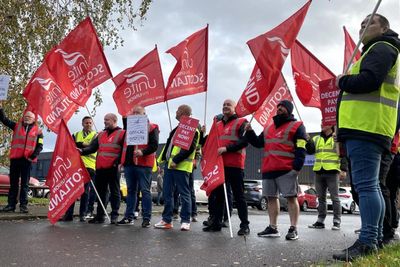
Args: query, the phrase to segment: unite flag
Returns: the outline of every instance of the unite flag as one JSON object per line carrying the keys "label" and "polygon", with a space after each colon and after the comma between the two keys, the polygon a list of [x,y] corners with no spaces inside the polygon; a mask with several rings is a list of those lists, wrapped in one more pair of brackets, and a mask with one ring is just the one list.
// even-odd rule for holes
{"label": "unite flag", "polygon": [[55,147],[52,158],[51,163],[46,182],[50,189],[50,196],[48,216],[51,224],[55,224],[61,216],[63,216],[72,203],[73,203],[84,193],[84,184],[90,181],[90,175],[85,167],[71,135],[66,125],[64,120],[62,120],[60,126]]}
{"label": "unite flag", "polygon": [[207,27],[196,32],[175,46],[166,51],[166,53],[170,53],[177,61],[177,62],[170,75],[165,93],[165,101],[183,96],[195,94],[207,91],[208,67],[208,24]]}
{"label": "unite flag", "polygon": [[164,102],[165,92],[165,88],[161,68],[157,47],[143,57],[132,67],[126,69],[112,79],[116,86],[116,89],[113,94],[113,97],[118,109],[119,114],[126,116],[130,114],[135,106],[139,105],[144,107],[161,102]]}
{"label": "unite flag", "polygon": [[[289,18],[273,29],[255,38],[248,41],[247,43],[256,61],[257,66],[260,70],[262,75],[265,80],[265,88],[249,89],[246,88],[238,102],[242,101],[244,107],[252,113],[258,110],[276,83],[284,63],[297,36],[312,1],[308,1],[307,3]],[[252,95],[252,99],[247,98],[248,95]]]}

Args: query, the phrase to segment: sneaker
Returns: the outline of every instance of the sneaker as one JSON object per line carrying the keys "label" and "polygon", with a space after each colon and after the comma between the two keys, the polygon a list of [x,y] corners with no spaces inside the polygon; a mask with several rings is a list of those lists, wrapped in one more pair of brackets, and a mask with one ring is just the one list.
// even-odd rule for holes
{"label": "sneaker", "polygon": [[181,226],[181,231],[189,231],[190,229],[190,223],[182,223]]}
{"label": "sneaker", "polygon": [[240,236],[250,235],[248,234],[250,234],[250,230],[248,226],[243,226],[245,227],[241,227],[238,232],[237,234]]}
{"label": "sneaker", "polygon": [[348,261],[352,261],[357,258],[363,256],[371,254],[378,251],[375,245],[371,246],[365,244],[357,240],[353,245],[337,254],[333,254],[333,259],[348,262]]}
{"label": "sneaker", "polygon": [[217,232],[221,231],[221,226],[210,225],[205,227],[202,230],[205,232]]}
{"label": "sneaker", "polygon": [[144,228],[149,228],[151,226],[150,221],[149,219],[144,219],[141,226]]}
{"label": "sneaker", "polygon": [[194,222],[198,222],[197,216],[192,216],[191,221]]}
{"label": "sneaker", "polygon": [[330,229],[335,230],[340,230],[340,223],[334,222],[332,228]]}
{"label": "sneaker", "polygon": [[308,225],[308,228],[319,229],[324,229],[325,227],[324,223],[320,222],[316,221],[318,222],[313,223],[315,224]]}
{"label": "sneaker", "polygon": [[260,237],[279,237],[281,236],[279,231],[276,229],[270,226],[269,226],[263,231],[256,234]]}
{"label": "sneaker", "polygon": [[94,213],[90,212],[86,214],[88,215],[85,216],[85,219],[90,219],[94,218],[93,214]]}
{"label": "sneaker", "polygon": [[286,240],[296,240],[298,239],[298,235],[296,227],[292,226],[291,225],[286,236]]}
{"label": "sneaker", "polygon": [[161,221],[155,224],[154,227],[160,229],[169,229],[173,228],[173,224],[172,223],[168,223],[162,220]]}
{"label": "sneaker", "polygon": [[134,220],[133,220],[129,218],[125,218],[125,216],[122,220],[118,221],[117,225],[134,225]]}
{"label": "sneaker", "polygon": [[28,213],[29,212],[27,206],[20,206],[20,213]]}
{"label": "sneaker", "polygon": [[15,211],[15,207],[13,207],[9,205],[6,206],[0,211],[5,212],[14,212]]}

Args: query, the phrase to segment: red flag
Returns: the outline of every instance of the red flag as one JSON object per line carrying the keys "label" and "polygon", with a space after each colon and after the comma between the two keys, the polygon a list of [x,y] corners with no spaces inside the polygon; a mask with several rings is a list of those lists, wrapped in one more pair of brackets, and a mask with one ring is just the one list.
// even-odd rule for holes
{"label": "red flag", "polygon": [[291,53],[291,59],[293,74],[295,82],[296,90],[297,95],[304,106],[315,107],[320,108],[319,81],[329,79],[335,77],[334,73],[332,72],[323,64],[308,50],[297,40],[296,41],[292,48]]}
{"label": "red flag", "polygon": [[52,49],[46,56],[45,60],[48,66],[50,72],[54,77],[55,81],[70,99],[80,106],[84,106],[91,95],[92,89],[109,79],[112,75],[96,33],[89,17],[84,20],[64,38],[62,42]]}
{"label": "red flag", "polygon": [[90,176],[83,163],[74,141],[64,121],[61,121],[60,127],[51,163],[46,182],[50,189],[51,194],[50,195],[48,217],[51,223],[55,224],[58,220],[66,211],[70,206],[74,202],[84,193],[84,183],[90,182]]}
{"label": "red flag", "polygon": [[196,32],[174,47],[165,52],[171,54],[176,58],[177,62],[169,77],[166,92],[166,96],[165,100],[168,100],[187,95],[195,94],[207,91],[208,63],[208,24],[207,27]]}
{"label": "red flag", "polygon": [[[279,74],[288,55],[293,43],[296,38],[304,20],[306,14],[311,3],[309,0],[305,5],[294,14],[275,28],[268,32],[248,41],[247,43],[251,51],[262,74],[266,81],[264,90],[259,91],[259,87],[253,94],[258,94],[257,101],[251,102],[246,101],[243,103],[247,110],[254,112],[260,107],[277,81]],[[246,90],[243,94],[247,94]]]}
{"label": "red flag", "polygon": [[165,93],[165,89],[164,84],[157,47],[150,52],[138,61],[133,67],[126,69],[112,79],[117,87],[113,95],[113,97],[118,109],[118,111],[122,116],[126,116],[130,114],[135,106],[139,105],[144,107],[164,101]]}
{"label": "red flag", "polygon": [[43,121],[49,129],[56,133],[57,133],[62,119],[68,121],[77,109],[79,106],[72,102],[63,92],[54,80],[53,76],[49,72],[46,65],[42,64],[36,71],[25,88],[23,95],[27,100],[29,105],[33,108],[35,112],[42,117]]}
{"label": "red flag", "polygon": [[[343,26],[344,33],[345,37],[344,59],[343,72],[345,71],[348,65],[354,50],[356,49],[356,45],[355,43],[348,32],[347,31],[345,27]],[[358,50],[355,57],[354,58],[352,63],[355,63],[361,56],[361,54],[359,50]]]}
{"label": "red flag", "polygon": [[217,150],[219,146],[218,141],[218,131],[216,125],[216,121],[214,121],[209,134],[207,138],[206,142],[202,149],[203,155],[201,162],[201,170],[203,177],[204,181],[200,188],[201,189],[206,191],[206,195],[209,196],[212,191],[217,187],[225,182],[224,169],[223,161],[222,156],[218,154]]}
{"label": "red flag", "polygon": [[286,83],[281,73],[273,89],[262,105],[254,115],[254,117],[264,128],[272,122],[272,118],[276,113],[278,103],[283,100],[288,100],[293,102],[292,96]]}

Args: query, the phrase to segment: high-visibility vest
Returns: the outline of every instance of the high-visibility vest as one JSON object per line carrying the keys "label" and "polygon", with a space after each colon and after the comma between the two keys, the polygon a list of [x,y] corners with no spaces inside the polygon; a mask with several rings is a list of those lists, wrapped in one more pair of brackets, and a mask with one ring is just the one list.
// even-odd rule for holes
{"label": "high-visibility vest", "polygon": [[125,130],[120,129],[113,131],[110,135],[105,131],[99,132],[98,138],[99,148],[97,152],[96,165],[96,169],[104,169],[112,167],[122,151],[122,145],[120,145],[123,141]]}
{"label": "high-visibility vest", "polygon": [[[246,118],[238,118],[228,122],[224,125],[223,121],[218,121],[217,124],[219,144],[220,147],[225,147],[231,144],[236,143],[239,139],[239,130],[242,125],[246,122]],[[224,163],[224,167],[234,167],[244,169],[245,164],[246,152],[246,147],[234,152],[226,152],[222,154],[223,161]]]}
{"label": "high-visibility vest", "polygon": [[[135,165],[140,166],[149,167],[153,168],[155,163],[155,152],[148,155],[146,155],[139,157],[132,157],[135,161]],[[124,145],[122,153],[121,163],[125,163],[127,147],[126,141],[126,137],[125,140]],[[156,129],[158,129],[158,125],[156,124],[150,123],[149,126],[149,133],[150,133]],[[137,148],[141,150],[145,149],[149,146],[147,144],[145,145],[138,145]]]}
{"label": "high-visibility vest", "polygon": [[264,129],[264,155],[263,159],[262,172],[280,171],[293,170],[293,163],[295,156],[295,145],[293,141],[295,134],[297,130],[303,123],[300,121],[290,121],[276,128],[274,123],[271,124]]}
{"label": "high-visibility vest", "polygon": [[325,141],[324,137],[319,136],[315,136],[313,139],[315,146],[316,151],[315,154],[315,161],[313,171],[319,171],[322,169],[327,170],[336,170],[340,171],[340,159],[336,151],[336,144],[332,136]]}
{"label": "high-visibility vest", "polygon": [[[400,89],[398,73],[399,63],[399,56],[396,62],[387,75],[379,89],[379,90],[368,93],[360,94],[353,94],[344,92],[340,101],[338,123],[339,128],[357,130],[389,137],[394,137],[397,120],[397,113],[399,94]],[[350,74],[359,74],[361,63],[364,58],[375,45],[379,43],[383,43],[394,48],[399,52],[398,49],[389,43],[380,41],[373,44],[353,66],[350,71]]]}
{"label": "high-visibility vest", "polygon": [[[194,151],[185,159],[179,163],[177,165],[175,169],[175,170],[179,170],[189,172],[187,173],[192,173],[193,169],[193,161],[195,157],[196,152],[195,148]],[[179,154],[181,148],[177,146],[173,146],[171,150],[171,154],[168,160],[168,168],[170,168],[170,166],[175,155]],[[168,149],[164,146],[157,160],[158,163],[161,164],[163,163],[162,155],[163,155],[165,149]],[[198,137],[196,141],[196,147],[198,146],[200,137],[200,133],[198,128],[196,128],[196,132]],[[172,143],[172,138],[171,141]]]}
{"label": "high-visibility vest", "polygon": [[[77,132],[74,134],[75,138],[75,142],[79,143],[80,142],[88,144],[89,143],[93,140],[97,133],[95,132],[97,131],[92,131],[88,134],[85,137],[82,129],[81,131]],[[83,161],[86,168],[89,168],[94,170],[96,167],[96,158],[97,154],[96,152],[88,155],[81,156],[82,160]]]}
{"label": "high-visibility vest", "polygon": [[[39,128],[36,123],[32,126],[28,133],[26,131],[22,121],[19,121],[15,126],[13,130],[13,135],[11,145],[10,155],[10,159],[26,158],[27,159],[32,155],[36,147],[37,142],[42,143],[42,139],[38,140],[38,136],[43,132]],[[33,161],[34,162],[38,161],[36,157]]]}

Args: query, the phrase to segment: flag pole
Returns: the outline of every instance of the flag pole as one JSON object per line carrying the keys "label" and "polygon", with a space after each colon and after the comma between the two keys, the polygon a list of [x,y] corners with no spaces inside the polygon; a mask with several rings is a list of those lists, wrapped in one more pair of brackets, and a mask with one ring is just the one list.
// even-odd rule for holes
{"label": "flag pole", "polygon": [[206,121],[207,107],[207,90],[205,93],[205,103],[204,118],[204,125],[206,125]]}
{"label": "flag pole", "polygon": [[300,114],[296,104],[294,100],[293,96],[290,90],[290,88],[289,88],[285,78],[282,72],[281,71],[281,75],[285,85],[288,89],[288,91],[291,97],[295,108],[298,115],[300,121],[303,121]]}
{"label": "flag pole", "polygon": [[360,46],[363,38],[365,35],[366,31],[371,23],[373,18],[377,11],[377,10],[379,7],[382,0],[378,0],[378,1],[372,13],[367,22],[367,24],[364,29],[354,50],[346,68],[343,74],[347,73],[350,68]]}
{"label": "flag pole", "polygon": [[165,102],[167,107],[168,116],[170,127],[170,131],[172,131],[172,126],[170,114],[168,103],[168,101]]}
{"label": "flag pole", "polygon": [[230,237],[233,238],[233,234],[231,220],[231,215],[229,209],[229,205],[227,195],[226,183],[224,181],[223,185],[225,198],[225,204],[227,211],[229,226],[230,233]]}

